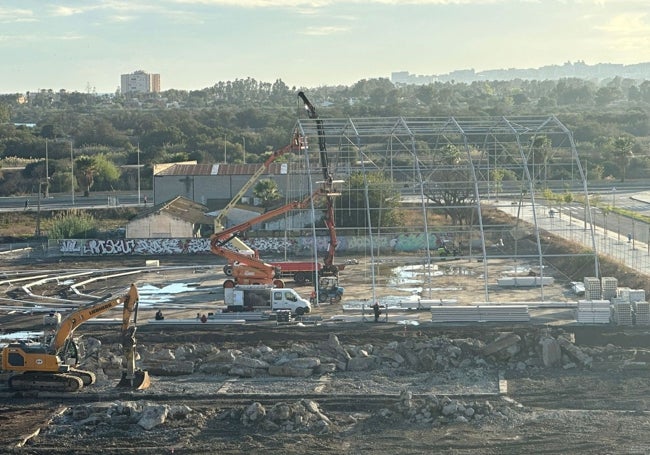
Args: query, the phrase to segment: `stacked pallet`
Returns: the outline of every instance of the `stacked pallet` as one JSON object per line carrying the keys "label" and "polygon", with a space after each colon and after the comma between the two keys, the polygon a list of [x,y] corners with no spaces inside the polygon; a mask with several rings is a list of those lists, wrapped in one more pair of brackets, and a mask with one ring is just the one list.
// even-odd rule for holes
{"label": "stacked pallet", "polygon": [[642,302],[646,302],[645,291],[644,289],[630,289],[629,292],[629,300],[631,303]]}
{"label": "stacked pallet", "polygon": [[628,287],[620,287],[618,288],[617,289],[617,298],[622,300],[619,301],[630,302],[630,295],[631,289]]}
{"label": "stacked pallet", "polygon": [[474,306],[431,306],[432,322],[528,322],[530,318],[529,310],[527,305],[478,305]]}
{"label": "stacked pallet", "polygon": [[617,296],[618,280],[614,277],[602,277],[601,282],[601,298],[609,300]]}
{"label": "stacked pallet", "polygon": [[607,300],[579,300],[578,303],[576,313],[576,319],[578,323],[601,324],[608,324],[610,321],[610,302]]}
{"label": "stacked pallet", "polygon": [[602,295],[601,288],[601,284],[599,279],[595,277],[584,277],[585,296],[585,300],[600,300]]}
{"label": "stacked pallet", "polygon": [[650,303],[646,302],[636,302],[634,304],[635,308],[636,324],[639,325],[650,325]]}
{"label": "stacked pallet", "polygon": [[631,326],[633,322],[632,311],[632,304],[628,303],[616,303],[612,305],[613,311],[613,319],[616,324],[620,326]]}

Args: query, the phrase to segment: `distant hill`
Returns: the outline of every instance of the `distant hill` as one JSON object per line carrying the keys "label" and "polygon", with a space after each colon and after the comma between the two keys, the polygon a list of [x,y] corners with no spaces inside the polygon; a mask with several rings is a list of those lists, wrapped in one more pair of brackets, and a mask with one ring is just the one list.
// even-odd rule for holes
{"label": "distant hill", "polygon": [[609,79],[617,77],[641,80],[650,79],[650,62],[626,65],[622,64],[604,63],[589,65],[581,61],[573,63],[567,62],[562,65],[551,65],[538,68],[519,69],[515,68],[487,70],[477,72],[473,69],[459,70],[439,75],[417,75],[411,74],[407,71],[393,72],[390,80],[395,84],[425,84],[439,81],[444,82],[453,81],[466,83],[485,80],[511,80],[516,79],[539,80],[555,80],[565,78],[575,78],[597,80]]}

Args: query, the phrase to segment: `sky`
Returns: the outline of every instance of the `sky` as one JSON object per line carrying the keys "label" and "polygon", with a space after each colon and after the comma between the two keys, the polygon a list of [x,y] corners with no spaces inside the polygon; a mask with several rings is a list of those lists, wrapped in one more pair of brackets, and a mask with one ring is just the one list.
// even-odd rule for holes
{"label": "sky", "polygon": [[352,85],[362,79],[389,78],[392,72],[403,71],[419,75],[436,75],[466,69],[532,68],[569,62],[633,64],[650,61],[650,8],[645,0],[54,0],[0,0],[0,93],[19,93],[47,89],[85,92],[114,93],[120,85],[120,75],[140,70],[161,75],[161,89],[199,90],[223,81],[251,78],[270,83],[280,79],[291,88],[311,88],[336,85]]}

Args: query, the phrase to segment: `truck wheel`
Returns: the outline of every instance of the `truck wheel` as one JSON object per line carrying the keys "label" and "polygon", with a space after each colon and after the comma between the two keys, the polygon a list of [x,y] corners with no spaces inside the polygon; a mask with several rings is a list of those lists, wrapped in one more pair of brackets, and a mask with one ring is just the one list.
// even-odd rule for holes
{"label": "truck wheel", "polygon": [[279,279],[275,279],[273,282],[274,287],[279,288],[284,288],[284,281],[283,281]]}
{"label": "truck wheel", "polygon": [[295,313],[297,316],[301,316],[305,314],[305,309],[301,307],[297,308],[296,307]]}
{"label": "truck wheel", "polygon": [[299,285],[305,284],[305,283],[307,280],[306,274],[303,272],[296,272],[293,278],[296,284],[301,284]]}
{"label": "truck wheel", "polygon": [[333,299],[332,298],[333,302],[337,303],[341,302],[342,298],[342,296],[341,295],[336,295]]}
{"label": "truck wheel", "polygon": [[223,284],[223,288],[233,288],[235,287],[235,283],[233,280],[227,279],[229,280],[225,280]]}
{"label": "truck wheel", "polygon": [[323,303],[326,302],[327,298],[327,295],[324,293],[319,293],[319,303]]}
{"label": "truck wheel", "polygon": [[224,264],[223,271],[226,276],[232,276],[233,272],[233,269],[231,265],[229,264],[225,265]]}

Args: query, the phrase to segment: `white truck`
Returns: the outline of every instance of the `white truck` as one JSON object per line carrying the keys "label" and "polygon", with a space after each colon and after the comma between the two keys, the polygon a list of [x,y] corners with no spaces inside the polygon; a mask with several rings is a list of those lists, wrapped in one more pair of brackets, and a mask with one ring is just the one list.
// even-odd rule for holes
{"label": "white truck", "polygon": [[265,311],[290,310],[292,314],[300,316],[311,312],[311,305],[309,301],[301,297],[295,290],[288,288],[274,288],[263,285],[240,285],[232,288],[224,288],[224,300],[227,312],[258,311]]}

